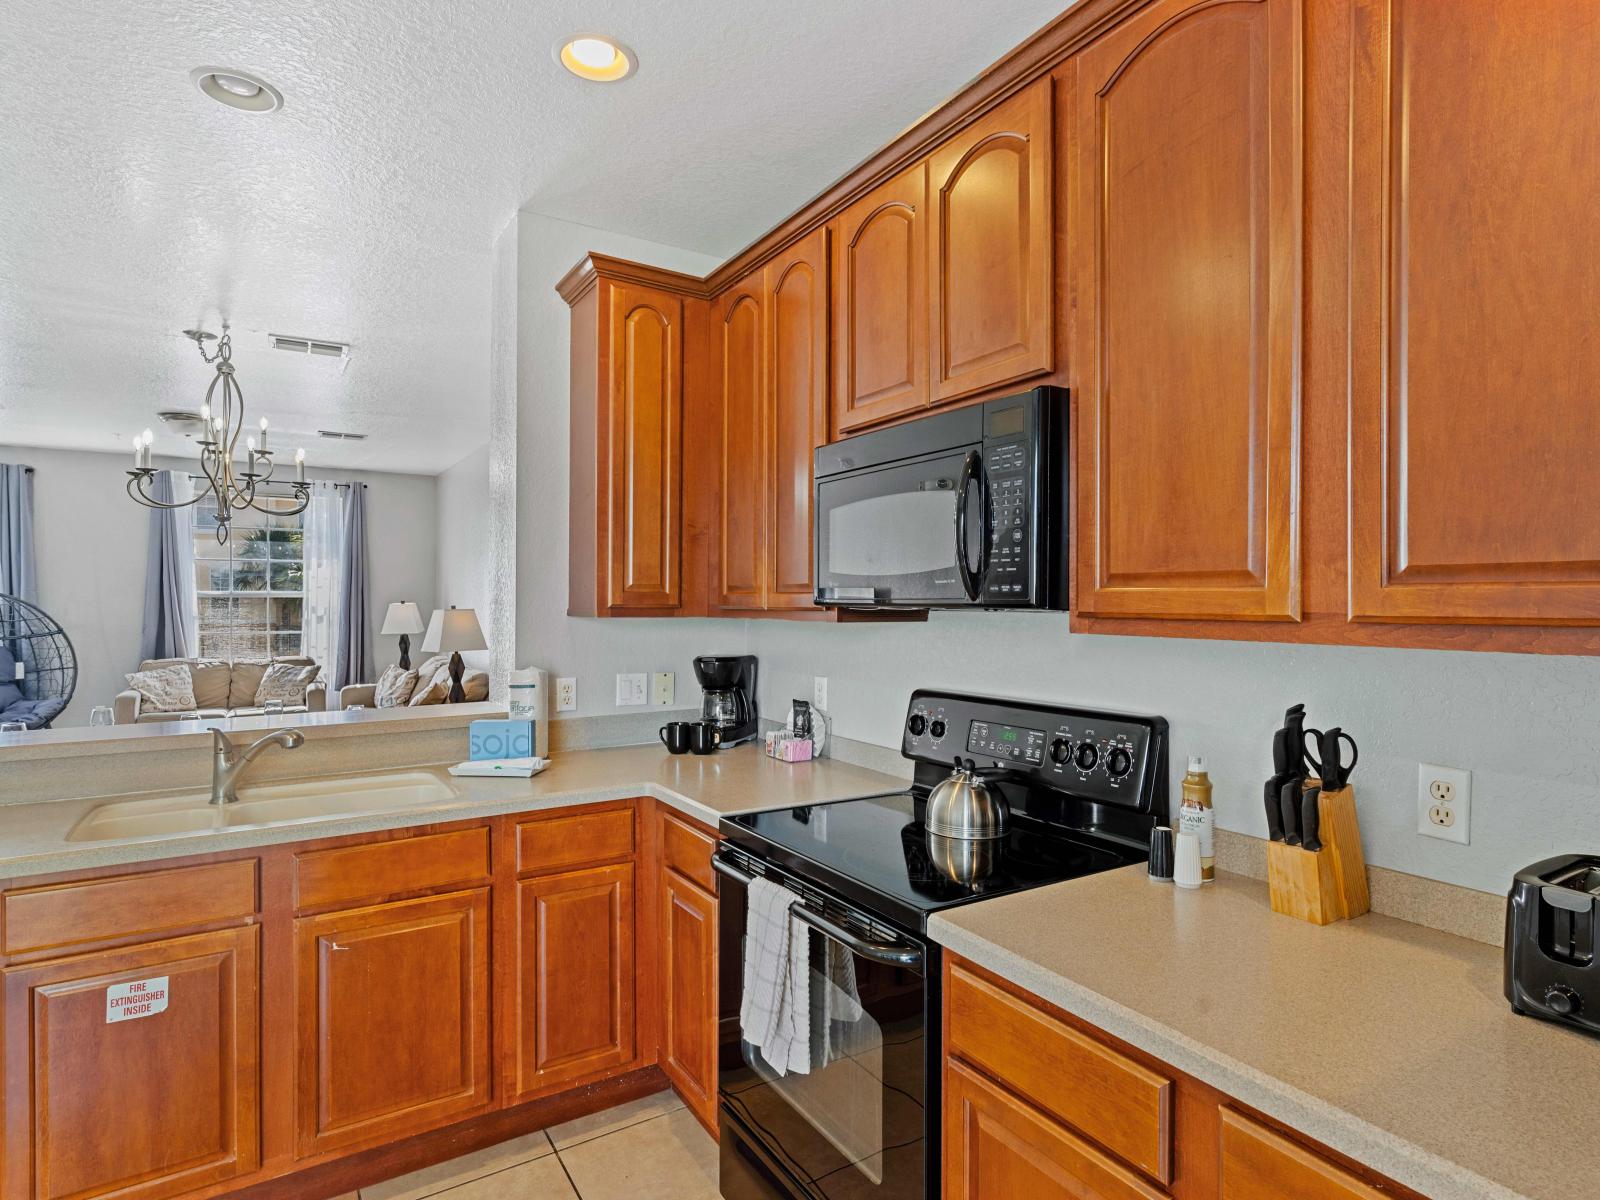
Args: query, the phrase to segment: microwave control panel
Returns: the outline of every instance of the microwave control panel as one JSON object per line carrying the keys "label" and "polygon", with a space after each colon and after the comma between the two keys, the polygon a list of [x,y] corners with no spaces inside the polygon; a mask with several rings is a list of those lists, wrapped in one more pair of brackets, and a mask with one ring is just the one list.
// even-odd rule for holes
{"label": "microwave control panel", "polygon": [[991,564],[983,586],[983,599],[994,602],[1023,601],[1032,594],[1032,578],[1035,499],[1033,495],[1034,473],[1031,468],[1029,443],[1025,438],[1000,442],[986,441],[984,447],[984,466],[990,487],[991,507],[988,532]]}

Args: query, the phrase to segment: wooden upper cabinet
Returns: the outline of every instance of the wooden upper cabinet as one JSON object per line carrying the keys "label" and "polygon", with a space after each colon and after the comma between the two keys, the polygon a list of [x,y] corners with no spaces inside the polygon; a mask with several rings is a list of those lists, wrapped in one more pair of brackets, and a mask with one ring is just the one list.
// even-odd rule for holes
{"label": "wooden upper cabinet", "polygon": [[771,475],[766,608],[812,610],[814,589],[813,517],[812,500],[815,449],[828,441],[827,414],[828,322],[828,230],[822,227],[767,262],[762,276],[765,302],[768,405],[768,449]]}
{"label": "wooden upper cabinet", "polygon": [[837,217],[835,250],[834,337],[836,382],[831,425],[836,436],[928,406],[927,183],[927,163],[920,162],[851,204]]}
{"label": "wooden upper cabinet", "polygon": [[1045,77],[991,111],[943,146],[929,161],[929,195],[933,217],[929,241],[932,314],[930,341],[933,401],[938,403],[1050,370],[1053,364],[1052,79]]}
{"label": "wooden upper cabinet", "polygon": [[758,274],[718,297],[716,331],[721,402],[718,434],[720,441],[720,500],[719,505],[717,601],[722,608],[759,610],[764,607],[767,570],[767,502],[768,482],[765,447],[767,414],[763,348],[765,329],[761,281]]}
{"label": "wooden upper cabinet", "polygon": [[329,913],[295,922],[298,1067],[296,1154],[302,1158],[331,1150],[378,1144],[425,1130],[486,1107],[490,1103],[489,889],[479,889]]}
{"label": "wooden upper cabinet", "polygon": [[1531,0],[1459,7],[1406,0],[1354,0],[1351,152],[1351,269],[1350,614],[1355,620],[1600,625],[1600,493],[1592,484],[1600,451],[1600,340],[1592,329],[1600,298],[1593,248],[1600,239],[1600,72],[1600,25],[1584,0]]}
{"label": "wooden upper cabinet", "polygon": [[1301,269],[1301,0],[1156,0],[1082,51],[1076,65],[1078,219],[1071,248],[1076,302],[1074,369],[1078,414],[1077,609],[1095,615],[1246,619],[1298,619],[1301,611],[1298,514]]}
{"label": "wooden upper cabinet", "polygon": [[[259,928],[247,926],[11,969],[4,973],[5,1108],[0,1127],[4,1158],[0,1192],[10,1200],[111,1197],[127,1200],[162,1200],[250,1175],[260,1164]],[[115,991],[130,997],[139,983],[153,999],[146,1013],[112,1020],[110,1004]]]}

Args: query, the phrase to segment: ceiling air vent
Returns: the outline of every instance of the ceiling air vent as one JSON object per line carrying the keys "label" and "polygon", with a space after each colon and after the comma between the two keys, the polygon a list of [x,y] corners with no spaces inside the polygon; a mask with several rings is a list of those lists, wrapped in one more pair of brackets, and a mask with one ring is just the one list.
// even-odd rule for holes
{"label": "ceiling air vent", "polygon": [[339,358],[347,358],[351,349],[348,344],[325,340],[272,334],[268,334],[272,345],[276,349],[297,353]]}
{"label": "ceiling air vent", "polygon": [[342,431],[318,430],[318,436],[325,439],[354,441],[367,440],[368,434]]}

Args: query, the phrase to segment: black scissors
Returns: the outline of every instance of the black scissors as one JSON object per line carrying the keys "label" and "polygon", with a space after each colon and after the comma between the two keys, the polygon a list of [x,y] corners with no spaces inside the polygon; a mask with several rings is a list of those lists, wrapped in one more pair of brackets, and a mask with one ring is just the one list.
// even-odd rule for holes
{"label": "black scissors", "polygon": [[[1345,786],[1358,761],[1359,751],[1354,739],[1337,726],[1324,731],[1313,729],[1306,730],[1304,735],[1307,742],[1307,757],[1312,761],[1320,778],[1323,791],[1337,791]],[[1349,744],[1350,756],[1348,766],[1342,762],[1341,740]],[[1317,750],[1312,751],[1309,745],[1314,739]]]}

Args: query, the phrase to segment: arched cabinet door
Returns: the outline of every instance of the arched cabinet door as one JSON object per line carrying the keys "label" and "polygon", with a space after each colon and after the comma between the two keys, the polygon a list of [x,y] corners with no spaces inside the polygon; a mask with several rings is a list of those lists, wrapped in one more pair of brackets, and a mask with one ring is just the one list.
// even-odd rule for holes
{"label": "arched cabinet door", "polygon": [[763,384],[763,307],[759,273],[719,298],[716,330],[721,398],[719,438],[721,484],[718,537],[718,603],[724,608],[760,610],[764,605],[766,572],[766,511],[767,475],[765,469],[766,407]]}
{"label": "arched cabinet door", "polygon": [[936,404],[1053,369],[1052,286],[1052,80],[1047,76],[997,107],[949,142],[931,158],[929,188],[933,219],[930,239],[932,401]]}
{"label": "arched cabinet door", "polygon": [[1298,526],[1302,187],[1301,0],[1155,0],[1079,55],[1076,88],[1078,214],[1072,245],[1076,313],[1073,373],[1077,404],[1077,609],[1100,616],[1298,620],[1302,610]]}
{"label": "arched cabinet door", "polygon": [[1351,257],[1350,616],[1355,620],[1563,625],[1600,625],[1600,493],[1592,483],[1600,445],[1600,340],[1592,329],[1600,293],[1593,249],[1600,237],[1600,157],[1593,152],[1600,138],[1600,28],[1589,0],[1513,0],[1458,6],[1402,0],[1354,0],[1351,124]]}
{"label": "arched cabinet door", "polygon": [[681,360],[683,340],[683,307],[681,297],[655,288],[619,283],[611,286],[608,392],[610,462],[608,532],[610,563],[608,597],[611,608],[675,608],[681,604],[682,508]]}
{"label": "arched cabinet door", "polygon": [[926,226],[926,163],[918,163],[851,205],[837,218],[835,296],[836,389],[833,416],[834,433],[839,436],[928,406],[928,321]]}

